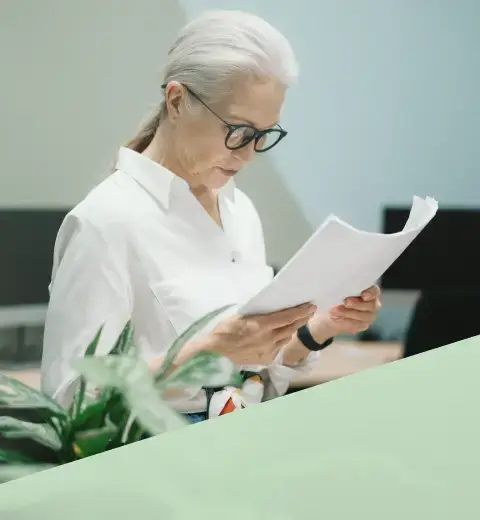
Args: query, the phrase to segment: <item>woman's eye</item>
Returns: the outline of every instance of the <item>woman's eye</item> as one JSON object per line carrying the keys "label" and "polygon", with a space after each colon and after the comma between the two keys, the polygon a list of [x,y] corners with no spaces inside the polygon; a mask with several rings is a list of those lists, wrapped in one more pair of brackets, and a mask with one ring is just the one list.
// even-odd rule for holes
{"label": "woman's eye", "polygon": [[242,128],[241,128],[234,130],[229,136],[228,140],[228,144],[231,146],[236,146],[241,144],[244,142],[245,136],[244,132]]}

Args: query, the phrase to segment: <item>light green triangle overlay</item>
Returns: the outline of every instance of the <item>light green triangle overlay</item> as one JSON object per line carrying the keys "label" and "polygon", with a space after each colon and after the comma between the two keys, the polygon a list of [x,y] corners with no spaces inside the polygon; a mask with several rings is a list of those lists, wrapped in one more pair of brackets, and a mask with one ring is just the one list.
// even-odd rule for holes
{"label": "light green triangle overlay", "polygon": [[330,383],[206,423],[193,425],[179,431],[0,486],[0,518],[20,520],[105,518],[124,519],[262,519],[283,520],[292,519],[426,520],[479,518],[480,418],[479,408],[480,382],[480,337],[465,341]]}

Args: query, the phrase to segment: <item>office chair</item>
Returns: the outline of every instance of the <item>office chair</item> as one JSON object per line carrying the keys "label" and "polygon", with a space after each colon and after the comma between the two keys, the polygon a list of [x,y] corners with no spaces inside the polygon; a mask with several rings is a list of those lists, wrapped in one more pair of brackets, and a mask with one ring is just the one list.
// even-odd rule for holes
{"label": "office chair", "polygon": [[422,293],[415,307],[405,341],[404,357],[408,357],[469,338],[480,334],[480,292],[454,291],[428,291]]}

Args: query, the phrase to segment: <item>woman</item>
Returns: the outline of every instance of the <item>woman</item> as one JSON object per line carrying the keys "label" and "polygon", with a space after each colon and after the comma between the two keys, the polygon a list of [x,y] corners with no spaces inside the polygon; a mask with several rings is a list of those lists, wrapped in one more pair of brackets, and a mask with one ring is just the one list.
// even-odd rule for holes
{"label": "woman", "polygon": [[[70,363],[78,357],[101,325],[105,325],[98,353],[106,353],[128,319],[133,321],[137,344],[154,371],[172,342],[190,324],[208,312],[228,304],[238,304],[250,298],[272,278],[272,271],[266,264],[261,222],[249,198],[233,186],[236,173],[257,154],[275,147],[287,134],[278,122],[286,91],[297,75],[297,65],[288,41],[264,20],[246,13],[221,11],[203,15],[183,28],[169,53],[164,74],[163,99],[154,117],[128,145],[120,149],[116,171],[97,187],[67,216],[58,234],[55,249],[50,301],[45,332],[42,383],[44,391],[66,405],[71,400],[75,377]],[[240,317],[230,313],[205,334],[186,345],[175,361],[178,365],[200,350],[210,350],[228,357],[237,364],[261,370],[265,399],[284,394],[295,371],[307,366],[318,356],[318,349],[338,334],[352,334],[367,329],[374,320],[380,294],[375,286],[358,298],[352,298],[326,315],[319,315],[310,304],[265,316]],[[175,409],[201,419],[207,418],[207,396],[201,388],[190,388],[171,402]]]}

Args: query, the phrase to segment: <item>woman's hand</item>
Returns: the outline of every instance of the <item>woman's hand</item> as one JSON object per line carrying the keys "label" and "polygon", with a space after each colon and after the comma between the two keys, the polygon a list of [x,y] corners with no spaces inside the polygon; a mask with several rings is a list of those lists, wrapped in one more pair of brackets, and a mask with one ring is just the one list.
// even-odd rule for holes
{"label": "woman's hand", "polygon": [[315,340],[321,343],[332,337],[339,335],[353,335],[367,330],[376,319],[377,313],[381,306],[380,299],[380,291],[377,286],[373,286],[363,292],[360,297],[350,297],[345,300],[342,305],[333,308],[326,314],[320,314],[313,317],[309,324],[310,331]]}
{"label": "woman's hand", "polygon": [[266,315],[241,317],[235,316],[227,319],[219,324],[212,332],[203,348],[227,357],[237,365],[268,365],[275,359],[280,349],[291,341],[293,334],[302,326],[309,322],[316,310],[315,306],[308,304]]}
{"label": "woman's hand", "polygon": [[[308,323],[311,334],[317,342],[322,343],[335,336],[346,334],[355,334],[367,330],[375,320],[380,305],[380,291],[377,286],[373,286],[362,293],[360,297],[351,297],[346,299],[343,305],[333,308],[328,314],[315,314],[316,306],[307,304],[267,315],[241,317],[235,316],[222,321],[210,334],[206,339],[190,342],[183,347],[176,360],[176,364],[180,365],[197,352],[202,351],[212,351],[229,358],[237,365],[268,365],[273,362],[281,348],[287,345],[292,352],[285,353],[292,366],[305,357],[305,347],[294,340],[297,329]],[[163,357],[152,362],[152,371],[156,370],[163,361]]]}

